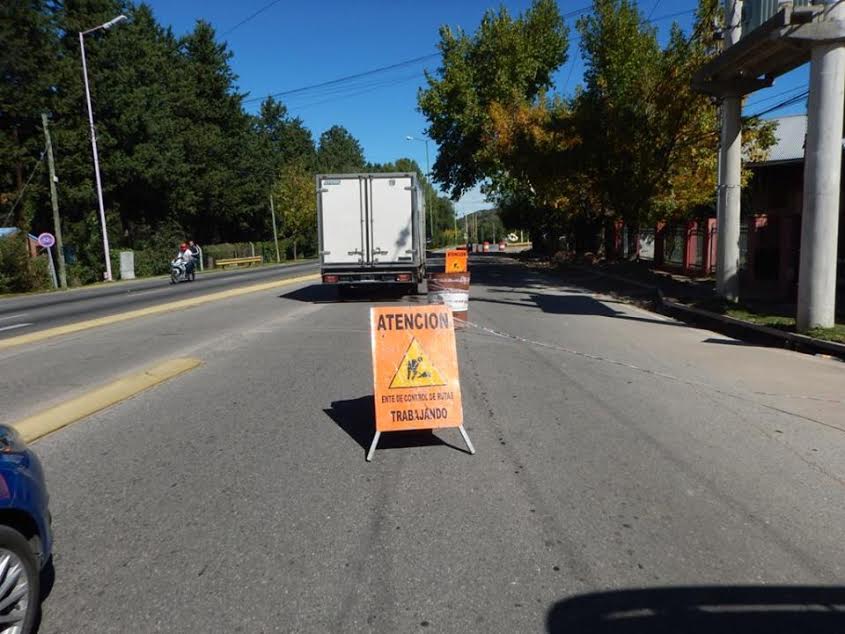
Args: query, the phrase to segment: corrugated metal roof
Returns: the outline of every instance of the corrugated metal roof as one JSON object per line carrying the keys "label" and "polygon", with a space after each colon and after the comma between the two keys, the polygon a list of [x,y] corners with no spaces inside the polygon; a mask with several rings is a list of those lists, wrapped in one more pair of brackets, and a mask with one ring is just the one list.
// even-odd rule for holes
{"label": "corrugated metal roof", "polygon": [[[741,22],[741,37],[745,37],[762,24],[771,18],[782,9],[781,5],[784,0],[745,0],[742,7]],[[793,7],[802,7],[811,5],[814,0],[792,0]]]}
{"label": "corrugated metal roof", "polygon": [[789,161],[804,161],[804,147],[807,128],[807,116],[803,114],[782,117],[774,120],[778,124],[775,131],[776,143],[769,151],[769,158],[761,164]]}

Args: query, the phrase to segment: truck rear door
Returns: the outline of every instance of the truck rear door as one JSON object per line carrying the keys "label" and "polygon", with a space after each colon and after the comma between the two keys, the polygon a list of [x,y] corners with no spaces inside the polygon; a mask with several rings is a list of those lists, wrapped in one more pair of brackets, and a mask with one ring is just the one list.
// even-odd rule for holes
{"label": "truck rear door", "polygon": [[323,265],[350,264],[360,264],[365,262],[367,247],[365,237],[365,201],[364,180],[356,176],[341,178],[322,178],[318,186],[320,190],[320,208],[319,212],[322,247],[321,257]]}
{"label": "truck rear door", "polygon": [[368,176],[368,198],[370,215],[369,240],[371,261],[374,265],[411,263],[416,260],[414,250],[420,247],[414,243],[413,213],[416,195],[413,186],[413,182],[411,176]]}

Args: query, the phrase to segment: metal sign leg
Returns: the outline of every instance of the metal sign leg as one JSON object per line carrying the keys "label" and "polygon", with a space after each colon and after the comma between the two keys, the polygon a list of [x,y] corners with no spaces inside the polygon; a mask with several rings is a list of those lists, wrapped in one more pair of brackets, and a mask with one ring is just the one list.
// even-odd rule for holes
{"label": "metal sign leg", "polygon": [[460,425],[458,428],[469,450],[470,454],[475,454],[475,450],[473,445],[463,425]]}
{"label": "metal sign leg", "polygon": [[372,442],[366,457],[366,461],[371,461],[373,457],[376,447],[380,437],[381,433],[380,431],[376,431],[373,438]]}

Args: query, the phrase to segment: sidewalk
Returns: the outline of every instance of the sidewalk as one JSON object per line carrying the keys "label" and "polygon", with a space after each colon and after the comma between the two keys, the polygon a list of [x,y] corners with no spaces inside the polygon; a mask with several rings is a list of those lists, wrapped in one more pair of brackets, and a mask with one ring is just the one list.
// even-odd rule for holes
{"label": "sidewalk", "polygon": [[821,336],[807,336],[794,332],[795,306],[781,303],[756,301],[735,305],[724,302],[715,292],[715,281],[711,278],[698,278],[652,269],[650,263],[625,261],[591,264],[563,264],[556,268],[567,280],[594,291],[621,297],[688,322],[700,324],[736,338],[772,346],[784,347],[812,354],[834,355],[845,360],[845,326],[838,324],[836,330],[814,333]]}

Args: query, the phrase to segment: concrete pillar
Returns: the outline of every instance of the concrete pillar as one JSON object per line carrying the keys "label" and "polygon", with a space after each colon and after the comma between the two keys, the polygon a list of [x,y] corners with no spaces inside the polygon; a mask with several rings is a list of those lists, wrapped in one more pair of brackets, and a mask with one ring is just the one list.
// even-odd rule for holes
{"label": "concrete pillar", "polygon": [[[845,98],[845,43],[819,44],[812,50],[804,174],[804,185],[797,317],[798,331],[805,332],[816,327],[833,327],[835,318],[836,276],[842,147],[843,105]],[[845,5],[826,1],[825,19],[845,20]]]}
{"label": "concrete pillar", "polygon": [[[722,124],[720,154],[719,193],[717,201],[718,234],[717,243],[716,278],[716,289],[719,294],[730,301],[737,301],[739,294],[739,261],[741,170],[741,96],[725,96],[722,105]],[[729,47],[738,42],[741,34],[742,0],[725,0],[725,46]]]}
{"label": "concrete pillar", "polygon": [[741,97],[724,97],[722,108],[721,170],[717,217],[718,223],[716,274],[716,289],[719,294],[730,301],[736,301],[739,296],[739,246],[741,219],[740,215],[741,177]]}

